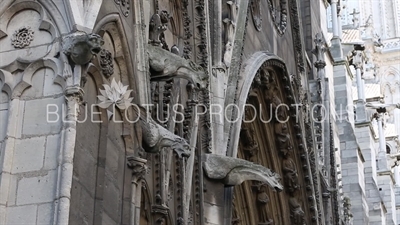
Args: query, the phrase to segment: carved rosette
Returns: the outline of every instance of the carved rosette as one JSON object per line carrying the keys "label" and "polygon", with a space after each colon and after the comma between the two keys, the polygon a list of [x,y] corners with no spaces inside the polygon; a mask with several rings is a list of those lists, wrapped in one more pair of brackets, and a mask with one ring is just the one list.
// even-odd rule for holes
{"label": "carved rosette", "polygon": [[268,4],[270,9],[270,13],[272,18],[272,20],[279,34],[282,35],[285,33],[287,26],[287,4],[286,0],[268,0]]}
{"label": "carved rosette", "polygon": [[108,78],[114,73],[114,69],[113,60],[111,52],[105,49],[102,49],[99,53],[99,59],[102,72],[105,77]]}
{"label": "carved rosette", "polygon": [[34,36],[34,31],[28,26],[23,26],[14,32],[11,38],[11,44],[16,48],[23,48],[29,46],[33,40]]}
{"label": "carved rosette", "polygon": [[126,17],[130,16],[129,15],[130,9],[130,5],[129,0],[114,0],[116,4],[120,6],[120,10],[121,10],[123,15]]}
{"label": "carved rosette", "polygon": [[261,4],[261,0],[252,0],[251,3],[251,12],[254,25],[257,31],[261,31],[262,29],[262,21]]}

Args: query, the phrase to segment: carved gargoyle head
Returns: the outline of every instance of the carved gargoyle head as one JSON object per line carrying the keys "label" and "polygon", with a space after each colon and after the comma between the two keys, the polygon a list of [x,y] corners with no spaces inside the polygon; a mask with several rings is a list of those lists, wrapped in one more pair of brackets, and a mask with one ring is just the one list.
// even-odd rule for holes
{"label": "carved gargoyle head", "polygon": [[177,153],[179,157],[189,157],[191,153],[189,144],[183,139],[181,138],[176,138],[172,145],[171,146],[172,149]]}
{"label": "carved gargoyle head", "polygon": [[95,34],[87,34],[83,32],[77,32],[72,34],[68,35],[63,38],[63,52],[75,63],[79,65],[83,65],[89,63],[93,56],[93,55],[97,54],[101,51],[101,47],[104,43],[103,39],[99,35]]}
{"label": "carved gargoyle head", "polygon": [[94,34],[89,34],[88,37],[88,41],[90,48],[92,54],[98,54],[101,50],[102,49],[101,46],[104,45],[104,42],[100,35]]}

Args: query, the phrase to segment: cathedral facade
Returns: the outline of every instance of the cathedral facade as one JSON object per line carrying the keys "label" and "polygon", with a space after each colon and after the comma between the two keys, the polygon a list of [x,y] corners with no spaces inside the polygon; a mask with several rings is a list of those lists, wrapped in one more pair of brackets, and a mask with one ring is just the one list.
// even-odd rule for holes
{"label": "cathedral facade", "polygon": [[[367,58],[365,44],[347,40],[342,35],[340,20],[343,3],[338,0],[233,0],[229,1],[183,0],[2,0],[0,7],[0,224],[43,224],[218,225],[296,225],[315,224],[319,225],[378,224],[383,220],[396,222],[396,208],[393,185],[392,155],[385,150],[383,167],[379,167],[381,150],[374,145],[380,141],[373,135],[371,120],[377,121],[382,110],[400,106],[392,102],[380,105],[365,98],[362,77]],[[378,194],[388,181],[390,201]],[[353,100],[352,81],[357,81],[358,99]],[[371,110],[378,114],[368,115]]]}

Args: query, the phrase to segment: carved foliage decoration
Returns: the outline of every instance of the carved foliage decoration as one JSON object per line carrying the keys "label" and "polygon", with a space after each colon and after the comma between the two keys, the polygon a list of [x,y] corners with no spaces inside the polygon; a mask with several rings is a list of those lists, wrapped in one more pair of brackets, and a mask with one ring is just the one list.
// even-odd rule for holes
{"label": "carved foliage decoration", "polygon": [[251,12],[254,25],[257,31],[261,31],[262,29],[262,21],[261,4],[261,0],[251,0]]}
{"label": "carved foliage decoration", "polygon": [[282,35],[285,33],[287,25],[287,0],[268,0],[268,4],[270,9],[272,20],[279,34]]}
{"label": "carved foliage decoration", "polygon": [[129,16],[130,10],[130,4],[129,0],[114,0],[115,3],[120,6],[120,9],[125,17]]}
{"label": "carved foliage decoration", "polygon": [[189,40],[192,36],[192,33],[190,25],[191,25],[191,21],[188,10],[189,1],[187,0],[183,0],[182,3],[182,15],[183,19],[184,35],[185,38],[183,52],[183,58],[188,59],[190,59],[192,47],[191,48],[191,44]]}
{"label": "carved foliage decoration", "polygon": [[293,42],[295,47],[296,55],[296,60],[299,71],[300,72],[304,72],[305,70],[305,65],[303,49],[301,30],[301,26],[300,26],[298,10],[297,5],[297,0],[289,0],[289,6],[291,21],[291,26],[293,34]]}
{"label": "carved foliage decoration", "polygon": [[17,48],[23,48],[30,45],[30,44],[33,40],[34,36],[34,32],[31,28],[30,26],[24,26],[19,29],[15,31],[11,38],[11,42],[14,47]]}
{"label": "carved foliage decoration", "polygon": [[102,49],[99,53],[99,59],[102,72],[105,77],[108,78],[114,73],[114,68],[112,54],[111,52],[105,49]]}
{"label": "carved foliage decoration", "polygon": [[208,57],[207,44],[206,23],[206,18],[207,16],[205,10],[205,0],[196,0],[194,1],[195,9],[195,17],[196,15],[195,25],[196,29],[195,34],[195,39],[198,40],[195,44],[197,48],[196,52],[196,56],[198,60],[197,62],[204,68],[207,68],[208,64]]}

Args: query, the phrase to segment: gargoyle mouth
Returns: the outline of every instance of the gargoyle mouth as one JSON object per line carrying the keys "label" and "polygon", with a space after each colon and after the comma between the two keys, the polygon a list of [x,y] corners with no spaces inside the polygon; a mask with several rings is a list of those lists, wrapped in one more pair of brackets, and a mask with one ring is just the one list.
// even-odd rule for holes
{"label": "gargoyle mouth", "polygon": [[191,153],[190,151],[186,151],[181,149],[174,148],[173,150],[177,153],[180,158],[185,157],[185,158],[190,157]]}
{"label": "gargoyle mouth", "polygon": [[279,187],[274,187],[275,191],[279,192],[283,191],[283,188]]}
{"label": "gargoyle mouth", "polygon": [[190,148],[189,146],[183,146],[185,147],[179,146],[173,146],[172,149],[177,153],[180,158],[185,157],[190,157],[191,153]]}
{"label": "gargoyle mouth", "polygon": [[100,47],[96,47],[91,50],[92,52],[92,54],[98,54],[101,50],[101,48]]}

